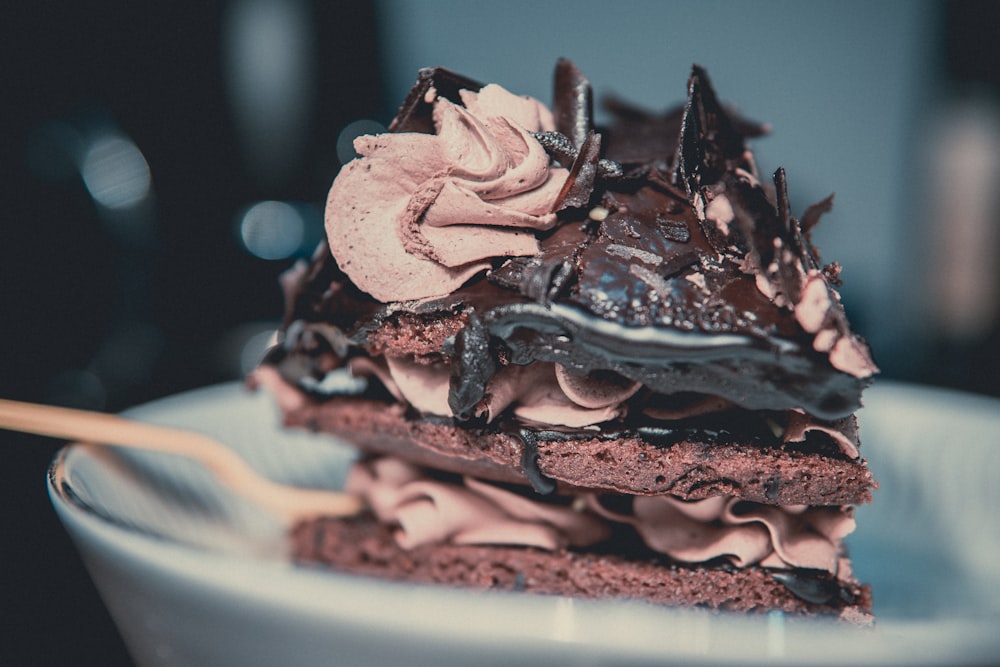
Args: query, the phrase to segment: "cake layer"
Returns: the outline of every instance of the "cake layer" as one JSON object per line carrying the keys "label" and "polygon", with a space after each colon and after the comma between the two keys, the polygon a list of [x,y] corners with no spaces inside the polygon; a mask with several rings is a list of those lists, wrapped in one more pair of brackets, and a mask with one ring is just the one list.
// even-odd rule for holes
{"label": "cake layer", "polygon": [[551,492],[558,485],[642,495],[670,494],[693,500],[719,495],[732,495],[755,502],[786,505],[798,504],[832,506],[869,502],[876,482],[862,460],[852,460],[778,446],[764,447],[748,442],[721,442],[706,430],[702,438],[659,436],[660,442],[633,432],[603,433],[581,431],[571,434],[542,430],[497,431],[459,426],[446,419],[432,420],[412,417],[403,405],[347,396],[324,402],[311,401],[285,385],[284,417],[287,425],[333,434],[366,452],[391,455],[428,467],[499,481],[532,484],[538,491]]}
{"label": "cake layer", "polygon": [[871,595],[869,587],[851,579],[840,580],[810,571],[780,571],[757,567],[739,569],[723,566],[686,566],[652,558],[630,558],[616,554],[499,546],[441,545],[403,549],[394,540],[391,529],[365,516],[352,519],[320,519],[299,524],[293,531],[294,556],[300,562],[328,567],[339,571],[407,582],[450,585],[492,591],[512,591],[565,596],[588,599],[627,598],[676,607],[695,607],[738,612],[764,612],[778,610],[798,615],[834,615],[858,624],[871,622]]}

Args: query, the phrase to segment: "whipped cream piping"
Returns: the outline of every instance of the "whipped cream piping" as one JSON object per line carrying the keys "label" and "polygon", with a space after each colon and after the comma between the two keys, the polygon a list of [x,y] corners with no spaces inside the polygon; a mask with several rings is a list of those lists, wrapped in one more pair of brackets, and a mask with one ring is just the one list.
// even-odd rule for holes
{"label": "whipped cream piping", "polygon": [[855,528],[851,512],[835,508],[781,507],[763,505],[728,497],[714,497],[689,503],[670,496],[634,497],[631,513],[614,512],[603,505],[599,495],[587,494],[571,504],[543,503],[468,477],[454,483],[428,478],[416,467],[390,456],[357,463],[349,475],[346,490],[364,498],[380,521],[396,527],[395,539],[405,549],[441,543],[464,544],[508,544],[555,550],[567,547],[588,547],[610,537],[613,523],[631,524],[649,548],[679,561],[696,563],[725,558],[738,568],[758,564],[770,567],[819,569],[836,574],[841,563],[841,540]]}
{"label": "whipped cream piping", "polygon": [[818,569],[836,573],[840,554],[839,545],[843,537],[854,530],[854,520],[849,514],[838,509],[764,505],[722,495],[688,503],[668,495],[634,498],[632,515],[612,514],[592,498],[589,506],[610,519],[632,524],[650,548],[685,562],[702,562],[724,556],[735,566],[742,567],[767,561],[769,565]]}
{"label": "whipped cream piping", "polygon": [[554,208],[569,171],[553,163],[531,132],[553,130],[552,114],[536,100],[516,96],[493,84],[479,92],[461,91],[464,108],[441,97],[434,99],[433,117],[437,134],[397,133],[358,137],[354,146],[360,157],[344,166],[331,189],[326,208],[326,225],[330,248],[340,267],[360,289],[382,302],[415,300],[448,294],[478,272],[488,268],[492,258],[531,255],[540,251],[534,232],[550,229],[556,222]]}
{"label": "whipped cream piping", "polygon": [[809,431],[817,431],[825,433],[837,443],[842,453],[852,459],[860,458],[860,453],[854,442],[844,434],[836,429],[824,424],[819,423],[800,411],[790,411],[788,422],[784,430],[783,437],[784,442],[804,442]]}
{"label": "whipped cream piping", "polygon": [[509,491],[466,477],[460,485],[429,479],[418,468],[398,459],[384,457],[355,464],[348,477],[344,490],[363,497],[379,520],[397,527],[395,538],[403,549],[444,542],[455,544],[513,544],[555,550],[569,546],[586,547],[607,538],[610,534],[609,527],[595,515],[579,512],[570,507],[534,502]]}

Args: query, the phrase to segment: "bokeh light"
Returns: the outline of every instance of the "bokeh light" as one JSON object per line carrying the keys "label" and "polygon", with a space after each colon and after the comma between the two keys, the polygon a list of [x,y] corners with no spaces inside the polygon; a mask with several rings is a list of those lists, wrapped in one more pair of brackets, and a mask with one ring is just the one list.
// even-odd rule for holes
{"label": "bokeh light", "polygon": [[251,205],[242,215],[239,222],[239,234],[245,248],[256,257],[269,260],[285,259],[293,255],[302,245],[306,236],[306,222],[299,208],[286,202],[276,201],[263,201]]}
{"label": "bokeh light", "polygon": [[277,337],[277,330],[271,326],[255,331],[246,327],[243,331],[247,334],[241,345],[239,358],[240,362],[239,369],[239,377],[244,377],[250,374],[261,362],[266,351],[276,343]]}
{"label": "bokeh light", "polygon": [[217,365],[214,369],[226,377],[236,379],[245,378],[258,366],[267,350],[277,342],[278,321],[252,321],[239,324],[229,329],[218,341],[212,356]]}
{"label": "bokeh light", "polygon": [[123,136],[115,134],[107,134],[96,137],[85,150],[80,168],[82,177],[87,188],[94,200],[104,207],[115,210],[132,208],[145,200],[151,191],[151,178],[149,166],[138,147],[130,140]]}
{"label": "bokeh light", "polygon": [[237,0],[228,4],[222,27],[225,79],[241,143],[248,159],[245,164],[263,184],[286,183],[292,178],[306,150],[310,118],[315,93],[314,66],[316,60],[313,23],[309,4],[303,0]]}

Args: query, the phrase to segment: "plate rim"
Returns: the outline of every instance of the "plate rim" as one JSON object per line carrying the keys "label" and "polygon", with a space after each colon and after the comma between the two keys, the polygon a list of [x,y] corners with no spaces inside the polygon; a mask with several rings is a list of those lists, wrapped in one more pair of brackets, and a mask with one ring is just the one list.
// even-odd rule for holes
{"label": "plate rim", "polygon": [[[417,599],[430,596],[437,607],[444,601],[465,607],[474,599],[486,600],[493,610],[529,611],[538,618],[547,617],[555,624],[545,631],[518,637],[518,641],[546,642],[557,636],[562,647],[618,659],[649,661],[678,659],[710,662],[751,660],[817,664],[815,652],[807,649],[815,642],[832,641],[845,650],[837,654],[838,660],[890,663],[907,655],[926,663],[957,657],[951,650],[962,645],[972,650],[1000,652],[1000,640],[986,633],[996,625],[997,617],[955,619],[952,624],[900,621],[893,619],[878,619],[875,631],[846,627],[833,621],[777,622],[774,615],[750,616],[702,611],[656,608],[636,602],[593,601],[498,592],[483,595],[474,591],[379,580],[280,562],[216,553],[129,529],[96,514],[67,494],[55,481],[70,445],[57,453],[47,472],[47,487],[51,501],[64,524],[78,532],[73,539],[93,539],[104,549],[138,560],[178,577],[197,577],[204,585],[225,593],[266,600],[302,611],[302,599],[291,593],[318,586],[331,589],[377,591],[379,596],[397,597],[402,593]],[[664,627],[699,628],[717,637],[764,637],[753,655],[737,654],[716,641],[704,651],[651,651],[645,646],[621,642],[607,643],[565,628],[561,639],[551,627],[578,621],[582,616],[625,613]],[[243,383],[228,382],[177,393],[125,410],[123,415],[145,420],[182,407],[190,401],[226,401],[249,395]],[[883,396],[901,393],[930,398],[943,392],[978,405],[1000,406],[1000,400],[957,391],[884,380],[871,390],[877,404]],[[358,619],[358,609],[346,609],[333,595],[309,597],[305,611],[344,623],[363,624],[379,620],[371,617]],[[513,638],[483,624],[471,635],[464,631],[464,638],[477,646],[503,648]],[[261,578],[284,583],[276,589],[289,595],[275,595],[275,585],[263,590],[236,585]],[[429,621],[417,626],[440,642],[455,638]],[[948,651],[935,653],[933,635],[947,635]],[[682,648],[674,644],[663,648]]]}

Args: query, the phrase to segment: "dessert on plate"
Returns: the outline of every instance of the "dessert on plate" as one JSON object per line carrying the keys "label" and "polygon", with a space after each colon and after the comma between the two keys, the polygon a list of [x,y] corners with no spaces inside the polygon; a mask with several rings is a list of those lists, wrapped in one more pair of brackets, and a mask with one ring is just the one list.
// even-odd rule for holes
{"label": "dessert on plate", "polygon": [[357,517],[329,517],[303,522],[293,530],[298,560],[339,570],[400,580],[595,598],[621,597],[674,606],[832,615],[856,622],[870,621],[871,590],[854,578],[842,539],[853,530],[853,506],[870,501],[876,483],[861,456],[855,412],[876,369],[864,340],[851,331],[837,292],[840,266],[821,262],[809,232],[833,203],[830,198],[792,215],[784,170],[762,177],[746,141],[767,131],[721,104],[703,68],[693,66],[684,105],[659,115],[610,99],[608,127],[594,126],[590,83],[569,60],[556,65],[553,107],[439,68],[424,70],[386,133],[356,139],[357,158],[344,166],[330,190],[326,212],[327,242],[282,277],[288,303],[280,337],[249,381],[273,391],[288,425],[335,435],[361,452],[345,487],[365,500],[368,510]]}

